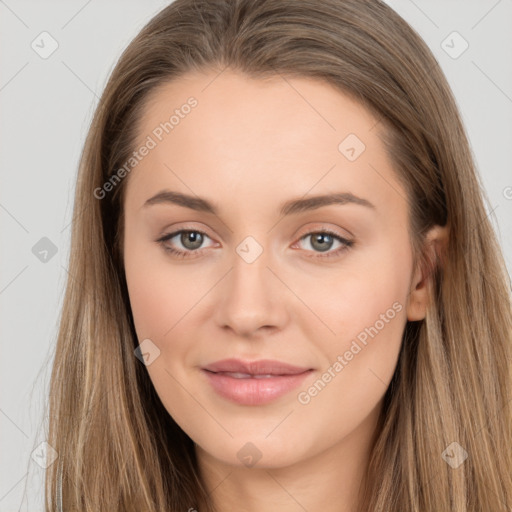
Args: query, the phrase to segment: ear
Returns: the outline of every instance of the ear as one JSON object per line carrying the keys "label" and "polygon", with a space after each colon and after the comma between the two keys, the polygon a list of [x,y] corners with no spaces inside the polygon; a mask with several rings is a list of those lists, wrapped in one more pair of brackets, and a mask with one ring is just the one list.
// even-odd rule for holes
{"label": "ear", "polygon": [[430,264],[426,266],[423,258],[419,261],[415,270],[411,284],[408,301],[406,308],[408,321],[413,321],[424,320],[429,302],[429,281],[432,275],[432,271],[435,265],[442,264],[444,260],[444,255],[447,248],[448,240],[448,230],[447,226],[440,226],[436,225],[429,230],[425,238],[425,245],[424,247],[426,259]]}

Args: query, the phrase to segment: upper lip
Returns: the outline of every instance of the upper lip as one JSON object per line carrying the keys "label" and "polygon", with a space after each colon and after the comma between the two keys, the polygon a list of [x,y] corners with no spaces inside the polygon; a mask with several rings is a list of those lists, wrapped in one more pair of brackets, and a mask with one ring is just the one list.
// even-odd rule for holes
{"label": "upper lip", "polygon": [[224,359],[205,366],[203,369],[216,373],[221,372],[230,372],[243,373],[251,375],[294,375],[304,373],[312,368],[294,366],[290,364],[275,360],[259,360],[246,362],[238,359]]}

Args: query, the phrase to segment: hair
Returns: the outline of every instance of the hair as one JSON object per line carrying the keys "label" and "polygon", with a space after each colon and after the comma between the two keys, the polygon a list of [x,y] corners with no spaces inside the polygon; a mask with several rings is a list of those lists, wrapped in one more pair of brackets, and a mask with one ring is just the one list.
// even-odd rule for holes
{"label": "hair", "polygon": [[[133,354],[138,344],[129,302],[123,264],[123,200],[127,177],[100,200],[94,195],[132,155],[150,93],[189,72],[233,69],[249,78],[295,77],[321,80],[357,101],[378,119],[378,131],[397,176],[407,192],[410,238],[415,260],[430,272],[430,301],[424,321],[407,322],[393,379],[385,394],[378,430],[375,434],[364,485],[361,489],[361,511],[383,512],[496,511],[512,506],[512,469],[511,359],[512,313],[509,278],[497,238],[486,211],[489,202],[481,182],[454,97],[439,64],[423,40],[392,8],[377,0],[175,0],[149,21],[123,52],[108,81],[95,112],[81,156],[75,195],[69,270],[50,383],[48,442],[59,454],[58,463],[47,468],[45,485],[46,511],[55,510],[58,495],[64,511],[182,511],[202,505],[201,512],[214,510],[199,472],[193,441],[182,431],[161,403],[144,366]],[[433,225],[447,226],[449,236],[444,254],[429,258],[425,234]],[[469,454],[463,464],[453,469],[442,454],[455,441]]]}

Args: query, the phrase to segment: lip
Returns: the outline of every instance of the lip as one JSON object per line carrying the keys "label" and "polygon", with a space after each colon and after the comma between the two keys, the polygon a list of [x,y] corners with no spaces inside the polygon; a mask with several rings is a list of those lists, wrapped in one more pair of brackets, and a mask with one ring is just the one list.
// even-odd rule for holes
{"label": "lip", "polygon": [[[300,367],[279,361],[271,360],[262,360],[247,362],[236,359],[225,359],[203,367],[202,370],[214,390],[221,396],[240,405],[262,405],[273,401],[299,386],[304,379],[314,370],[310,368]],[[242,375],[247,375],[244,379]]]}
{"label": "lip", "polygon": [[222,372],[236,372],[254,375],[262,375],[269,374],[277,376],[284,375],[294,375],[299,374],[311,369],[307,367],[300,367],[279,361],[266,359],[245,362],[239,359],[232,358],[217,361],[202,368],[215,373]]}

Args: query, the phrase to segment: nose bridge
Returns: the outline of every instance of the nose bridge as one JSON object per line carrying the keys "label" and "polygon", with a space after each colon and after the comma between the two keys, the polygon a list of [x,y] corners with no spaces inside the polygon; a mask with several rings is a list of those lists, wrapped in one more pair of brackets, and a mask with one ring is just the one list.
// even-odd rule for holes
{"label": "nose bridge", "polygon": [[269,280],[272,275],[268,268],[271,259],[271,255],[268,247],[263,247],[254,237],[250,236],[244,239],[236,248],[233,257],[233,269],[231,273],[231,288],[230,292],[232,297],[241,303],[252,303],[254,306],[258,301],[258,308],[271,301],[269,294],[271,286]]}
{"label": "nose bridge", "polygon": [[232,269],[228,276],[222,291],[224,295],[218,303],[218,314],[221,325],[231,327],[234,331],[246,334],[255,331],[261,327],[275,327],[282,324],[284,308],[278,281],[268,267],[271,266],[272,256],[270,251],[257,241],[254,237],[248,236],[236,247],[232,259]]}

